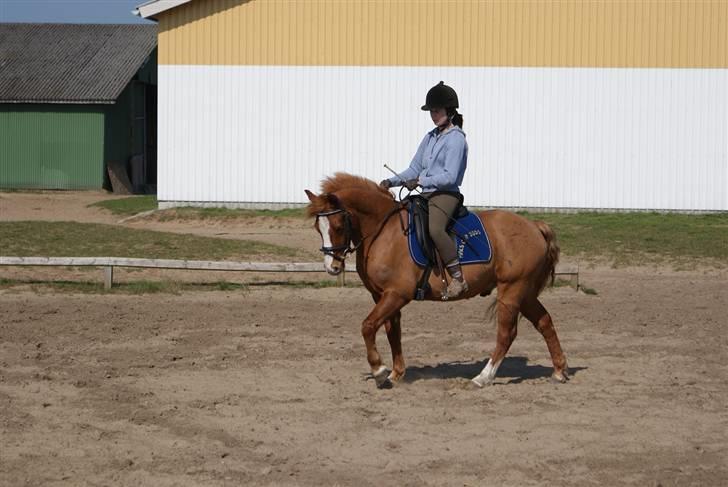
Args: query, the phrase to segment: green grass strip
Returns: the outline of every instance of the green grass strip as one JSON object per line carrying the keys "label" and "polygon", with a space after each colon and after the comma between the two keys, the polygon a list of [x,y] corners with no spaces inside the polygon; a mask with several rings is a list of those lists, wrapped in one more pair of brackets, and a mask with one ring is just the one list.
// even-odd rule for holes
{"label": "green grass strip", "polygon": [[18,222],[0,222],[0,255],[10,256],[97,257],[127,257],[196,260],[246,260],[262,254],[291,258],[310,258],[306,252],[293,248],[252,241],[225,239],[128,228],[114,225],[80,223],[74,222],[49,222],[22,221]]}
{"label": "green grass strip", "polygon": [[[73,281],[60,279],[48,281],[40,280],[8,279],[0,278],[0,289],[12,290],[21,287],[28,287],[37,293],[45,291],[72,294],[131,294],[135,295],[156,294],[178,294],[188,291],[225,291],[247,293],[254,287],[273,286],[294,289],[318,289],[339,287],[338,283],[334,280],[280,281],[264,281],[249,283],[238,283],[226,281],[208,282],[186,282],[167,280],[152,281],[148,280],[143,280],[115,283],[111,289],[107,290],[101,281],[77,280]],[[362,287],[361,283],[347,283],[345,287],[350,288]]]}
{"label": "green grass strip", "polygon": [[[552,225],[564,254],[588,260],[598,258],[608,259],[616,266],[654,264],[666,264],[684,267],[696,264],[721,267],[728,266],[728,213],[705,214],[615,213],[591,213],[570,214],[550,213],[541,214],[525,213],[528,218],[543,220]],[[290,258],[317,259],[318,255],[292,248],[249,241],[231,240],[135,229],[109,225],[68,222],[0,222],[0,255],[37,256],[104,256],[212,260],[245,260],[255,255],[266,254]],[[249,210],[189,209],[206,212],[211,215],[255,211]],[[254,212],[266,214],[262,209]],[[188,209],[177,209],[183,213]]]}
{"label": "green grass strip", "polygon": [[544,220],[554,229],[562,250],[569,255],[586,257],[600,256],[608,258],[618,265],[660,264],[666,261],[672,264],[683,265],[690,261],[706,259],[705,265],[717,264],[721,266],[728,265],[728,213],[704,214],[618,213],[602,213],[590,212],[573,214],[548,213],[544,214],[524,213],[528,218]]}
{"label": "green grass strip", "polygon": [[113,214],[121,216],[131,216],[143,212],[157,209],[158,205],[156,196],[152,195],[145,195],[143,196],[134,196],[126,198],[106,200],[91,204],[90,207],[98,207],[103,208],[109,211]]}

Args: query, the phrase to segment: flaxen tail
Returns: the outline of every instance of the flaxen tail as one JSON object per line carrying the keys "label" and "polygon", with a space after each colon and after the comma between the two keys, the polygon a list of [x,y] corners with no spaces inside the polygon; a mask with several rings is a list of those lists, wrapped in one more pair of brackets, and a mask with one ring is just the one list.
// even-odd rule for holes
{"label": "flaxen tail", "polygon": [[560,254],[560,248],[556,240],[556,236],[555,234],[549,225],[542,221],[534,221],[536,225],[545,239],[547,246],[543,275],[538,283],[538,294],[540,294],[547,285],[553,285],[555,278],[555,274],[556,266],[559,260]]}

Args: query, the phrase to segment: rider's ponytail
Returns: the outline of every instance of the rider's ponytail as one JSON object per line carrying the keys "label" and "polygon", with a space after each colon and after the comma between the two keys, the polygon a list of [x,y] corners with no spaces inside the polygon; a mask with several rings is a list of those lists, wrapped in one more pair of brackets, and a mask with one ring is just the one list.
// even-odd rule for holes
{"label": "rider's ponytail", "polygon": [[450,117],[453,124],[461,128],[462,130],[463,124],[463,118],[461,114],[457,112],[457,109],[453,108],[449,108],[447,113],[449,117]]}

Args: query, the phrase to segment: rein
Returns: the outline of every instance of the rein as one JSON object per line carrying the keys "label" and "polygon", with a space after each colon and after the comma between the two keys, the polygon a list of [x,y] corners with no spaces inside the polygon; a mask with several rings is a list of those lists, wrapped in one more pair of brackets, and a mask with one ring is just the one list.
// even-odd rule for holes
{"label": "rein", "polygon": [[[376,239],[391,216],[403,209],[402,203],[395,205],[383,218],[375,232],[367,236],[363,236],[357,244],[354,244],[352,232],[351,217],[351,213],[344,208],[340,208],[324,212],[317,213],[316,218],[317,222],[320,217],[328,217],[336,214],[343,213],[344,218],[345,244],[334,246],[321,246],[320,251],[338,261],[343,263],[348,254],[352,253],[358,250],[367,238],[372,238],[372,241]],[[337,255],[336,252],[344,250],[342,255]],[[404,228],[404,224],[401,219],[400,214],[400,223]]]}

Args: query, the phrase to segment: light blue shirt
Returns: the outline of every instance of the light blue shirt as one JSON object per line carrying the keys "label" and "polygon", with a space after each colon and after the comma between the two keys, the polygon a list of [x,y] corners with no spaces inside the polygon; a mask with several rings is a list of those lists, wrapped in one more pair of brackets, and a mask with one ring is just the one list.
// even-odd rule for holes
{"label": "light blue shirt", "polygon": [[394,177],[388,179],[393,186],[402,185],[405,181],[418,178],[424,192],[441,191],[451,191],[458,192],[467,166],[468,147],[464,132],[458,126],[454,126],[441,134],[436,128],[426,134],[418,148],[408,168]]}

